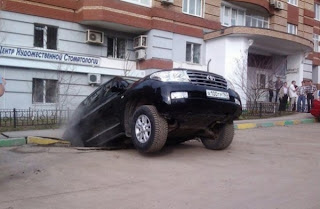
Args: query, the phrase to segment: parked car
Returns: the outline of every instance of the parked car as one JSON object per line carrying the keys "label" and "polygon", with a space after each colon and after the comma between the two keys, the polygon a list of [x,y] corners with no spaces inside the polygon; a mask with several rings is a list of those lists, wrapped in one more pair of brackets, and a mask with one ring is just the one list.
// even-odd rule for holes
{"label": "parked car", "polygon": [[320,120],[320,90],[317,90],[314,94],[314,98],[313,105],[310,112],[312,115]]}
{"label": "parked car", "polygon": [[234,90],[228,88],[227,82],[221,75],[199,71],[183,69],[176,69],[156,72],[137,81],[126,78],[116,77],[100,86],[80,104],[74,113],[72,119],[65,132],[63,138],[71,141],[74,146],[104,146],[111,142],[119,141],[126,137],[130,137],[136,149],[142,152],[158,152],[166,143],[179,143],[199,137],[206,148],[216,150],[221,150],[226,148],[231,144],[234,134],[233,120],[240,116],[242,111],[240,97]]}

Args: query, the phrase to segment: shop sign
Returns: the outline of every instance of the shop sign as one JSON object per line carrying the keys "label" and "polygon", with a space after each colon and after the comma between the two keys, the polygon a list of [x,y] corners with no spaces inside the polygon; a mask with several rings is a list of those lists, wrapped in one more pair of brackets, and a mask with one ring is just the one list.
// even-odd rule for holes
{"label": "shop sign", "polygon": [[96,66],[100,65],[100,58],[85,56],[66,53],[61,53],[53,51],[38,50],[14,47],[0,46],[0,56],[11,57],[26,59],[31,59],[47,61],[67,63],[85,65]]}
{"label": "shop sign", "polygon": [[297,73],[299,72],[299,68],[290,68],[292,69],[288,69],[286,70],[286,74],[290,74]]}

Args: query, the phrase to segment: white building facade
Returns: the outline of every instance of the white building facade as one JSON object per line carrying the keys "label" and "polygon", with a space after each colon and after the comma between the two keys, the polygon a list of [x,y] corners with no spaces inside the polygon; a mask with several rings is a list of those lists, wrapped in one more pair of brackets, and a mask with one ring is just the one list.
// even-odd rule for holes
{"label": "white building facade", "polygon": [[[74,108],[100,84],[109,80],[115,76],[123,76],[142,77],[158,70],[177,68],[186,68],[212,72],[222,75],[235,84],[254,79],[263,88],[268,88],[267,83],[279,77],[288,82],[295,80],[299,84],[302,80],[313,79],[314,83],[320,84],[319,61],[312,51],[317,50],[318,42],[313,43],[316,38],[317,27],[308,22],[315,13],[314,9],[315,3],[303,6],[290,4],[283,0],[283,8],[277,9],[267,1],[252,1],[191,0],[175,1],[170,4],[157,0],[132,1],[113,0],[102,2],[86,1],[78,2],[69,0],[64,2],[54,2],[49,5],[40,0],[23,2],[11,0],[7,0],[1,5],[0,26],[0,74],[7,80],[6,93],[0,100],[0,109],[29,109]],[[248,99],[240,85],[234,85],[244,101]],[[135,42],[135,38],[141,36],[146,38],[140,47]],[[268,64],[255,64],[251,60],[268,60]],[[305,9],[305,15],[299,14],[301,8]],[[259,101],[267,101],[267,97],[262,97]],[[18,10],[24,5],[26,6],[24,10]],[[244,75],[239,78],[239,70]],[[42,7],[41,11],[35,9]],[[95,44],[93,38],[98,40]]]}

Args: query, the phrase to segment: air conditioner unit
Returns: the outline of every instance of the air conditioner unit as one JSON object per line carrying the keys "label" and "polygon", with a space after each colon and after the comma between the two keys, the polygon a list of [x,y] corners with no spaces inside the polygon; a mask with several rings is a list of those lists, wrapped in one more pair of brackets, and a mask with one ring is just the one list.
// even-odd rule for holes
{"label": "air conditioner unit", "polygon": [[104,40],[104,33],[100,31],[91,30],[87,30],[86,37],[86,42],[89,43],[99,44],[103,44]]}
{"label": "air conditioner unit", "polygon": [[91,85],[96,85],[101,83],[101,75],[99,74],[95,74],[89,73],[88,76],[88,83]]}
{"label": "air conditioner unit", "polygon": [[174,0],[161,0],[161,3],[164,4],[173,4],[174,2]]}
{"label": "air conditioner unit", "polygon": [[133,47],[134,49],[147,48],[147,36],[145,35],[141,35],[139,36],[134,38],[134,47]]}
{"label": "air conditioner unit", "polygon": [[275,5],[276,4],[276,0],[270,0],[270,5]]}
{"label": "air conditioner unit", "polygon": [[146,57],[146,50],[144,49],[138,49],[140,50],[136,50],[135,53],[135,58],[138,60],[144,60]]}
{"label": "air conditioner unit", "polygon": [[273,6],[277,9],[282,10],[284,9],[284,3],[280,1],[276,1],[275,5]]}

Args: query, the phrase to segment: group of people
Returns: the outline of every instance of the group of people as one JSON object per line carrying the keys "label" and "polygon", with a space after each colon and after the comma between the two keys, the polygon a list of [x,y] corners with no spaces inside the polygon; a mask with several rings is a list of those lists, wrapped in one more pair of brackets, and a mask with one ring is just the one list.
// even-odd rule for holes
{"label": "group of people", "polygon": [[[276,83],[275,81],[276,94],[275,101],[277,102],[278,96],[279,98],[280,103],[279,107],[279,111],[286,111],[288,100],[290,105],[290,109],[293,111],[301,112],[305,112],[305,108],[306,102],[307,100],[307,110],[309,113],[312,106],[314,98],[314,92],[318,91],[317,90],[317,86],[313,85],[312,80],[305,80],[301,82],[301,86],[296,86],[296,81],[292,81],[290,85],[288,87],[287,82],[282,82],[280,78],[278,77]],[[272,102],[273,92],[273,87],[272,89],[270,88],[271,84],[269,82],[269,102]]]}

